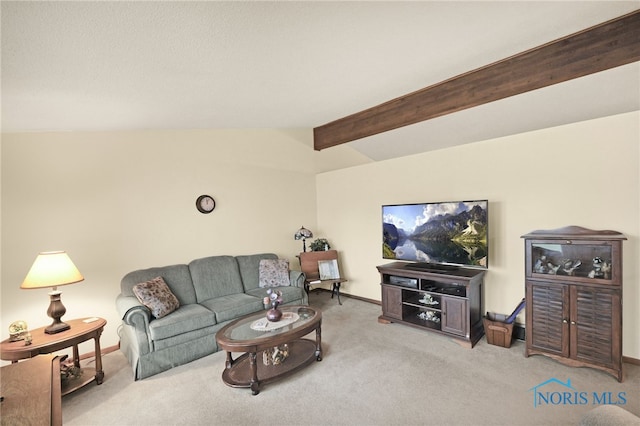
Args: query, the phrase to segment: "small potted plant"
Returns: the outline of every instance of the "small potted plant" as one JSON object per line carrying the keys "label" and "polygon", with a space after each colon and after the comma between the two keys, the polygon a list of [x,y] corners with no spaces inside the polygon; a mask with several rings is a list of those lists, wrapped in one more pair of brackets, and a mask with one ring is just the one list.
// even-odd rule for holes
{"label": "small potted plant", "polygon": [[330,249],[331,248],[329,244],[327,239],[322,238],[318,238],[310,243],[310,247],[312,251],[326,251]]}

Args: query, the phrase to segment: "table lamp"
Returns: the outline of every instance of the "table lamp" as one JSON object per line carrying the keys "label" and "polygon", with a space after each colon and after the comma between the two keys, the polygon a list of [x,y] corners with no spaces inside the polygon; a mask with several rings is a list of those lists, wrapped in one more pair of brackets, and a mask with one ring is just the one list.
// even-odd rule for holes
{"label": "table lamp", "polygon": [[20,287],[23,289],[32,289],[52,287],[53,290],[49,293],[50,297],[50,304],[47,313],[49,317],[53,318],[52,324],[44,329],[46,334],[55,334],[70,329],[69,325],[61,321],[61,317],[66,313],[66,309],[61,301],[61,292],[56,289],[59,286],[76,283],[84,280],[84,278],[69,257],[65,251],[56,251],[54,252],[42,252],[38,255],[26,277]]}
{"label": "table lamp", "polygon": [[305,243],[306,238],[310,238],[313,237],[313,233],[309,230],[303,227],[302,227],[295,233],[294,237],[296,241],[297,240],[303,239],[303,252],[306,252],[306,241]]}

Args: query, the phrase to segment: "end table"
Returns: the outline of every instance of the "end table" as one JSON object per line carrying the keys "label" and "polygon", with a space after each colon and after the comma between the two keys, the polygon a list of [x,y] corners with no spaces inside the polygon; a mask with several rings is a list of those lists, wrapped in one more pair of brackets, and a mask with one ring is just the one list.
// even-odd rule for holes
{"label": "end table", "polygon": [[[0,392],[3,398],[0,407],[1,425],[41,425],[62,426],[62,409],[60,369],[60,357],[52,355],[43,355],[21,362],[0,367]],[[26,376],[30,380],[23,380]]]}
{"label": "end table", "polygon": [[43,327],[29,331],[32,337],[32,343],[28,345],[23,341],[10,342],[8,338],[0,343],[0,359],[15,363],[23,359],[33,358],[38,355],[52,353],[73,346],[73,362],[75,367],[80,368],[80,357],[77,345],[91,339],[95,340],[95,368],[83,368],[81,377],[71,379],[62,384],[62,395],[65,395],[95,380],[98,385],[102,383],[104,376],[101,358],[100,337],[106,323],[105,319],[93,317],[64,321],[72,327],[68,330],[54,334],[46,334]]}

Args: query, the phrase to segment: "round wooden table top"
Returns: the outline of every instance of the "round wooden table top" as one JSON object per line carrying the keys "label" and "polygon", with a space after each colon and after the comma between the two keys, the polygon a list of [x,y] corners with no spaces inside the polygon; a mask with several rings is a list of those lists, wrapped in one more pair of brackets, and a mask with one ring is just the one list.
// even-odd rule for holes
{"label": "round wooden table top", "polygon": [[30,345],[25,345],[25,340],[19,340],[11,343],[8,338],[0,343],[0,359],[8,361],[16,361],[22,359],[31,358],[38,355],[51,353],[59,350],[64,349],[100,335],[106,323],[106,319],[93,317],[91,318],[85,318],[69,320],[64,322],[70,325],[70,329],[54,334],[45,334],[45,327],[42,327],[27,331],[31,334],[32,342]]}
{"label": "round wooden table top", "polygon": [[265,331],[257,329],[251,327],[254,323],[266,318],[266,310],[237,319],[224,327],[216,333],[216,341],[221,348],[229,352],[257,352],[261,350],[289,342],[305,335],[318,328],[321,323],[322,315],[320,310],[312,307],[294,305],[296,306],[283,306],[279,307],[286,319],[287,313],[298,314],[298,319],[282,327]]}

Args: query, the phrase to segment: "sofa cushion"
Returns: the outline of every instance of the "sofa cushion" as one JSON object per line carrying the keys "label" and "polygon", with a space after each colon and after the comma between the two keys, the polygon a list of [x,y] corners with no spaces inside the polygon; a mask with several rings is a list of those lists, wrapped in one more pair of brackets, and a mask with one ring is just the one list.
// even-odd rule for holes
{"label": "sofa cushion", "polygon": [[162,277],[157,277],[151,280],[137,284],[133,288],[133,292],[141,303],[151,310],[152,315],[156,318],[161,318],[176,310],[180,305],[178,300],[166,284]]}
{"label": "sofa cushion", "polygon": [[193,260],[188,266],[190,271],[198,303],[207,300],[233,294],[244,293],[244,290],[237,262],[233,256],[214,256],[205,258]]}
{"label": "sofa cushion", "polygon": [[172,313],[162,318],[154,320],[149,323],[149,331],[153,341],[158,340],[165,339],[195,330],[215,325],[217,322],[214,313],[208,309],[198,304],[192,304],[188,305],[184,305]]}
{"label": "sofa cushion", "polygon": [[263,288],[270,287],[289,286],[290,282],[289,277],[289,261],[286,259],[261,259],[259,265],[259,287]]}
{"label": "sofa cushion", "polygon": [[155,267],[147,269],[133,271],[125,275],[121,281],[121,294],[125,296],[136,296],[133,292],[133,287],[137,284],[161,276],[172,292],[177,298],[181,305],[196,303],[196,296],[188,266],[183,264],[160,267]]}
{"label": "sofa cushion", "polygon": [[200,302],[201,304],[215,313],[217,322],[220,323],[231,319],[235,319],[248,314],[264,309],[263,300],[263,296],[255,297],[242,293],[234,294],[215,298]]}
{"label": "sofa cushion", "polygon": [[247,255],[241,255],[236,257],[245,291],[253,289],[259,288],[259,264],[262,259],[278,259],[278,255],[271,253],[261,253],[263,254]]}
{"label": "sofa cushion", "polygon": [[[283,287],[278,287],[278,291],[282,293],[281,297],[283,301],[283,304],[286,304],[294,302],[299,303],[305,303],[304,298],[305,291],[302,287],[292,286],[285,286]],[[267,295],[265,288],[256,288],[258,289],[248,290],[246,294],[262,299]]]}

